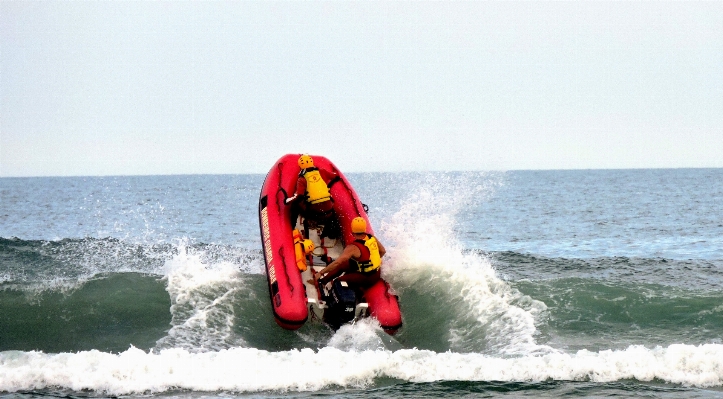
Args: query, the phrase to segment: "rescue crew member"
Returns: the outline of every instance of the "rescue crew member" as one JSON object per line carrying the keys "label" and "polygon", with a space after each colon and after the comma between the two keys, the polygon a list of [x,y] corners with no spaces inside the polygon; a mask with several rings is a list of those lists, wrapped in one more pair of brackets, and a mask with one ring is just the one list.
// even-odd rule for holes
{"label": "rescue crew member", "polygon": [[323,236],[331,238],[336,238],[340,235],[340,231],[333,207],[333,199],[330,192],[329,185],[337,181],[339,177],[336,173],[315,167],[312,157],[307,154],[302,154],[297,161],[300,168],[299,176],[297,180],[294,195],[286,199],[286,204],[296,204],[305,220],[325,225]]}
{"label": "rescue crew member", "polygon": [[351,229],[355,240],[345,247],[341,255],[307,282],[315,285],[319,283],[326,284],[344,272],[338,279],[360,288],[368,288],[379,280],[381,276],[381,259],[386,252],[382,243],[366,231],[367,223],[362,217],[355,217],[351,223]]}

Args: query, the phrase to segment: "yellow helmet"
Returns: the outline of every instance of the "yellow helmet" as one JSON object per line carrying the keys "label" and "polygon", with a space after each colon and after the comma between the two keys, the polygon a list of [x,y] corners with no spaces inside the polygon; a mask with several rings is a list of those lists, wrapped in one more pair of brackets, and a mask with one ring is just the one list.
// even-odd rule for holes
{"label": "yellow helmet", "polygon": [[356,217],[352,220],[351,225],[351,227],[352,233],[366,233],[366,231],[367,225],[365,220],[361,217]]}
{"label": "yellow helmet", "polygon": [[315,246],[313,242],[309,239],[306,239],[302,241],[304,252],[308,254],[308,253],[312,252],[315,248]]}
{"label": "yellow helmet", "polygon": [[311,158],[308,154],[304,154],[300,156],[298,160],[298,164],[301,169],[305,169],[309,168],[314,167],[314,163],[312,157]]}

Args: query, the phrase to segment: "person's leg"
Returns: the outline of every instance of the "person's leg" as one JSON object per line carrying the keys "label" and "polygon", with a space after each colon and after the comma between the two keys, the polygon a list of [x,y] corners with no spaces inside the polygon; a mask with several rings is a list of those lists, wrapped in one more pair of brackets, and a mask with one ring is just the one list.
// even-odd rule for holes
{"label": "person's leg", "polygon": [[324,230],[322,235],[331,239],[338,239],[342,236],[341,226],[336,215],[332,212],[331,216],[327,217],[327,219],[324,224]]}

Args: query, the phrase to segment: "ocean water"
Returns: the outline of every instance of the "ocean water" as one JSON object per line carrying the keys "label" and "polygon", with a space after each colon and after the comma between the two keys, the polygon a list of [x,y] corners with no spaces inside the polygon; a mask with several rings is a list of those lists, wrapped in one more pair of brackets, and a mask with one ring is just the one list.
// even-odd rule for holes
{"label": "ocean water", "polygon": [[333,331],[321,324],[308,323],[298,331],[285,331],[274,324],[269,302],[258,228],[257,201],[264,175],[25,178],[0,178],[0,398],[55,397],[269,398],[534,397],[600,397],[723,398],[723,169],[675,169],[659,170],[518,171],[479,173],[376,173],[347,175],[368,207],[377,235],[389,250],[382,271],[400,299],[405,327],[390,337],[371,319]]}

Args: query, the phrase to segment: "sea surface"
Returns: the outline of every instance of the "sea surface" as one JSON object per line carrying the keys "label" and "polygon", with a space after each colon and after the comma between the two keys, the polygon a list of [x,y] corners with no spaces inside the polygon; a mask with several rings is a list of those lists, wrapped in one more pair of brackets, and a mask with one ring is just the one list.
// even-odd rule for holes
{"label": "sea surface", "polygon": [[320,323],[308,323],[297,331],[284,331],[273,322],[261,250],[257,210],[263,175],[212,175],[108,177],[0,178],[0,398],[60,397],[257,398],[618,397],[723,398],[723,169],[528,171],[457,173],[372,173],[347,175],[367,207],[376,233],[388,250],[382,272],[400,299],[404,326],[395,336],[386,335],[372,319],[333,331]]}

